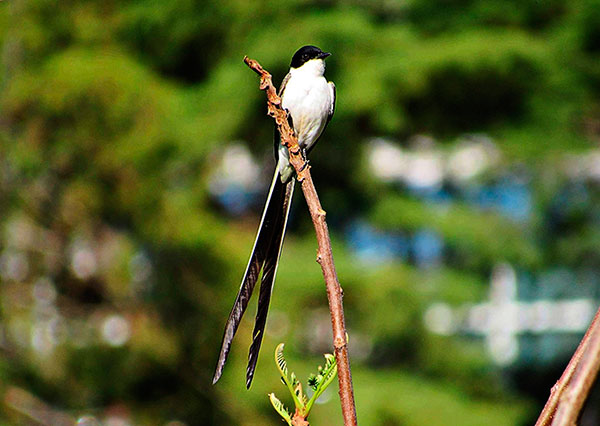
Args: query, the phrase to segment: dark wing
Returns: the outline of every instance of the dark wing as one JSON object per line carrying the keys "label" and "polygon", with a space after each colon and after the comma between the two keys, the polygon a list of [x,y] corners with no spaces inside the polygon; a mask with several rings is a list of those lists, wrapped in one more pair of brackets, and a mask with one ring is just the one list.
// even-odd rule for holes
{"label": "dark wing", "polygon": [[[279,157],[279,148],[281,143],[280,135],[276,124],[274,127],[274,152],[275,162],[278,163]],[[282,97],[283,93],[288,82],[291,77],[291,73],[288,73],[284,78],[282,82],[278,92],[278,96]],[[289,115],[288,118],[291,127],[293,130],[293,124],[291,121],[291,115]]]}
{"label": "dark wing", "polygon": [[330,88],[332,96],[332,102],[330,106],[330,109],[327,122],[329,122],[332,118],[335,111],[336,95],[336,87],[334,83],[330,81],[328,84]]}
{"label": "dark wing", "polygon": [[284,78],[281,84],[277,95],[281,97],[289,80],[291,77],[291,73],[288,73]]}

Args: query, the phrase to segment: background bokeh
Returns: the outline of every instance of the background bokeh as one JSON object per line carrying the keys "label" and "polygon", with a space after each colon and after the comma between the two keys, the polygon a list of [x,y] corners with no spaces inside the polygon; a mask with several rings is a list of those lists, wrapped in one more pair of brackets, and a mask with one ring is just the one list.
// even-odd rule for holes
{"label": "background bokeh", "polygon": [[[250,392],[244,386],[245,363],[251,335],[254,304],[241,326],[221,382],[210,384],[224,325],[247,261],[272,171],[272,127],[255,74],[241,62],[244,54],[259,60],[280,82],[297,47],[312,43],[331,53],[326,75],[337,84],[337,113],[311,157],[313,176],[328,217],[345,304],[359,420],[362,425],[531,425],[596,307],[600,288],[600,0],[260,0],[87,1],[5,0],[0,3],[1,76],[0,112],[0,423],[8,425],[252,425],[281,424],[265,395],[272,390],[289,405],[272,359],[275,346],[284,341],[290,369],[305,378],[331,349],[329,319],[323,280],[315,260],[316,242],[301,191],[297,191],[256,376]],[[335,385],[311,415],[313,425],[342,425]],[[598,405],[592,400],[583,423],[598,424]]]}

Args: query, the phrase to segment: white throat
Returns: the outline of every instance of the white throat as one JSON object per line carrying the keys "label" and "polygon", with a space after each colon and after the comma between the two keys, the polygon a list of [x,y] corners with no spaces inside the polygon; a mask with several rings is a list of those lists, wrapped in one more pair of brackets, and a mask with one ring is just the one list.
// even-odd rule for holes
{"label": "white throat", "polygon": [[302,75],[308,77],[308,76],[319,77],[323,76],[325,71],[325,61],[322,59],[311,59],[298,68],[291,68],[289,72],[293,75]]}

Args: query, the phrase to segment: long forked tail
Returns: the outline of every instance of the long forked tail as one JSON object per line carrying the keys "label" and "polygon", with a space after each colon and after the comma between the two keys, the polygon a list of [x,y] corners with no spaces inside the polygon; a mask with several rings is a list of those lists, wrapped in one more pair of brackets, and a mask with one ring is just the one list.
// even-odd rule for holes
{"label": "long forked tail", "polygon": [[284,237],[295,181],[292,177],[287,183],[282,183],[278,170],[276,169],[267,199],[252,252],[237,296],[226,324],[220,354],[213,379],[213,384],[217,382],[221,376],[229,353],[232,341],[240,323],[259,276],[261,269],[263,270],[253,337],[253,342],[250,348],[246,379],[246,385],[249,389],[253,377],[264,332],[270,299]]}

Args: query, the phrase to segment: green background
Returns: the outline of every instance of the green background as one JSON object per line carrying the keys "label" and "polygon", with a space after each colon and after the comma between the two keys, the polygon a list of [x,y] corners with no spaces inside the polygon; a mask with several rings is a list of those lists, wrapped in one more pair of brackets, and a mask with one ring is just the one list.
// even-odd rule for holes
{"label": "green background", "polygon": [[[249,255],[272,168],[272,126],[256,76],[241,62],[244,54],[256,59],[280,82],[297,47],[312,43],[333,54],[327,61],[326,77],[336,82],[338,98],[335,116],[311,157],[312,174],[330,225],[338,275],[344,289],[358,416],[362,425],[531,425],[566,359],[543,363],[534,357],[529,364],[501,370],[492,363],[482,340],[463,335],[444,337],[430,333],[423,325],[423,313],[431,303],[442,301],[456,307],[486,300],[491,271],[499,262],[508,262],[521,274],[534,278],[557,267],[577,277],[599,273],[600,213],[593,154],[600,137],[600,3],[596,0],[436,0],[138,1],[5,0],[0,3],[1,76],[0,109],[0,423],[5,424],[49,424],[122,421],[132,425],[281,425],[266,396],[271,391],[289,405],[271,356],[277,344],[285,341],[289,367],[305,378],[330,350],[327,303],[321,271],[315,262],[316,242],[302,194],[297,191],[271,306],[271,312],[253,387],[247,392],[243,380],[255,306],[241,326],[221,382],[211,385],[223,327]],[[442,203],[399,182],[385,183],[374,176],[367,161],[370,138],[381,137],[409,151],[417,135],[432,137],[439,152],[452,152],[468,134],[490,137],[501,156],[497,164],[468,185],[493,187],[507,177],[527,186],[529,211],[517,220],[496,208],[487,208],[460,195],[465,189],[447,182]],[[443,240],[443,254],[435,265],[422,265],[411,255],[361,257],[348,238],[349,225],[367,222],[376,235],[411,235],[425,228]],[[248,208],[232,214],[210,190],[223,150],[235,142],[248,148],[261,168]],[[311,425],[342,425],[335,383],[325,404],[314,407]],[[126,341],[111,345],[103,333],[110,324],[129,330]]]}

